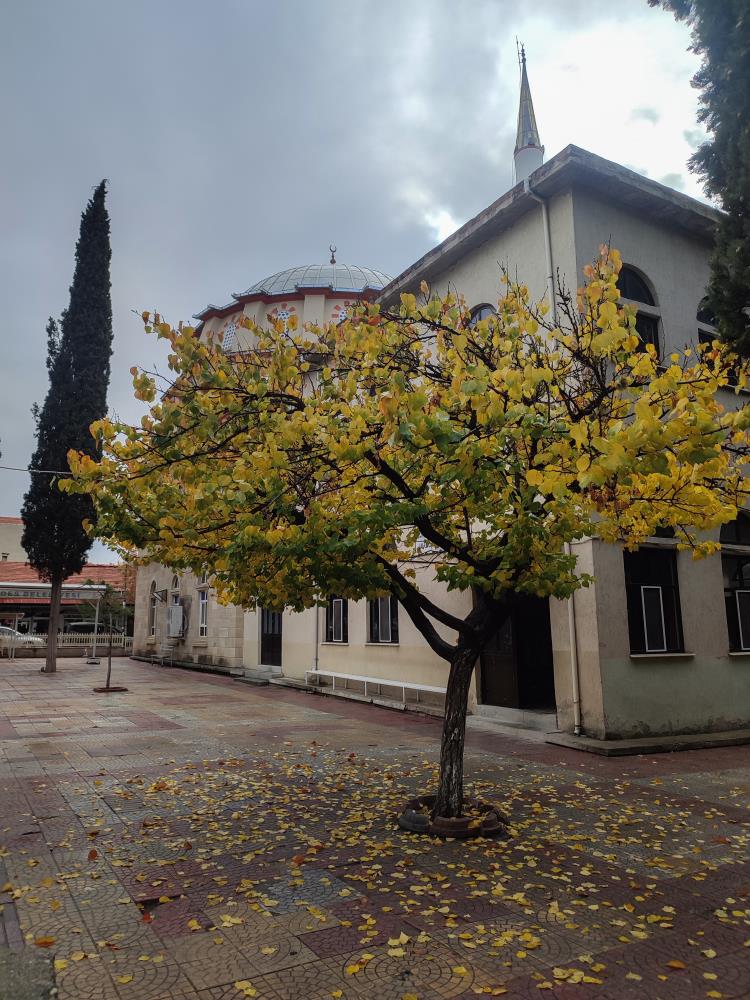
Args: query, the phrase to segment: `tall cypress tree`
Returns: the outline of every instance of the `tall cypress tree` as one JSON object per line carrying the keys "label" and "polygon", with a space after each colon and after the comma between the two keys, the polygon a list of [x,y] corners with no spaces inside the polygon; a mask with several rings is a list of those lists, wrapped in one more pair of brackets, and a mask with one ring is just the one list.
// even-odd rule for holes
{"label": "tall cypress tree", "polygon": [[82,215],[69,304],[58,325],[52,318],[47,325],[49,388],[43,406],[35,411],[38,443],[29,467],[32,473],[22,510],[24,529],[22,542],[32,566],[51,586],[46,672],[55,672],[61,591],[64,580],[82,569],[92,541],[83,528],[84,519],[93,519],[93,509],[88,496],[62,493],[52,472],[67,469],[67,452],[72,448],[99,459],[100,447],[89,431],[91,423],[105,416],[112,346],[112,316],[110,292],[110,221],[105,205],[106,181],[100,182]]}
{"label": "tall cypress tree", "polygon": [[707,193],[717,197],[726,214],[719,223],[713,256],[708,294],[721,336],[743,355],[750,356],[750,5],[747,0],[649,0],[650,6],[660,6],[673,12],[678,19],[686,21],[692,28],[692,50],[702,57],[702,64],[692,82],[700,92],[699,120],[706,126],[710,136],[691,157],[690,168],[704,178]]}

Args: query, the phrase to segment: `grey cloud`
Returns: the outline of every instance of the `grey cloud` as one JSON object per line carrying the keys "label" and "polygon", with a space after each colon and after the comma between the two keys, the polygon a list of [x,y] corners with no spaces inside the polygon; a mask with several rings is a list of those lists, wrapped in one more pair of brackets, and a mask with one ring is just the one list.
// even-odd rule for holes
{"label": "grey cloud", "polygon": [[659,179],[660,183],[677,190],[681,191],[685,189],[685,181],[683,175],[676,172],[666,174]]}
{"label": "grey cloud", "polygon": [[632,121],[646,121],[656,125],[660,119],[660,115],[657,109],[650,107],[640,107],[635,109],[631,112],[630,119]]}
{"label": "grey cloud", "polygon": [[683,136],[688,145],[693,149],[695,149],[705,140],[706,136],[702,129],[698,128],[693,129],[687,129],[683,131]]}
{"label": "grey cloud", "polygon": [[[517,81],[514,35],[526,36],[533,88],[533,26],[510,0],[329,0],[323,5],[294,0],[274,4],[237,0],[105,3],[94,0],[38,0],[8,5],[0,38],[0,93],[4,112],[5,182],[0,188],[0,271],[4,279],[0,433],[5,464],[26,466],[34,443],[30,406],[46,392],[45,319],[66,307],[80,213],[95,183],[109,177],[112,225],[115,346],[110,407],[128,420],[138,417],[128,371],[132,364],[164,365],[164,348],[144,335],[135,311],[158,308],[174,322],[280,268],[325,258],[331,240],[339,246],[339,258],[396,274],[436,242],[417,198],[463,222],[509,187]],[[587,0],[539,0],[533,14],[559,26],[562,46],[568,32],[597,18]],[[26,483],[24,476],[0,472],[0,515],[17,513]],[[617,18],[642,16],[643,0],[622,0]]]}

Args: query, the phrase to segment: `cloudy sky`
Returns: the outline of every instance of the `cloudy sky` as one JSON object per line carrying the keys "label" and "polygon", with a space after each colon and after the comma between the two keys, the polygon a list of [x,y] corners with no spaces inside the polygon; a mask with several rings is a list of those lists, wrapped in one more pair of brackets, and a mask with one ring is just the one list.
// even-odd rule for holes
{"label": "cloudy sky", "polygon": [[[685,163],[701,136],[695,123],[696,95],[688,83],[696,67],[686,28],[641,0],[599,6],[583,0],[338,0],[70,0],[23,0],[0,11],[0,103],[4,125],[3,182],[0,186],[0,262],[4,307],[0,372],[0,464],[26,467],[34,444],[30,405],[46,393],[45,322],[66,307],[81,209],[99,180],[109,178],[112,227],[115,350],[109,399],[112,410],[128,419],[138,412],[131,398],[129,367],[157,363],[160,354],[134,314],[155,307],[175,322],[284,267],[325,260],[332,240],[343,262],[369,265],[395,275],[510,187],[518,86],[515,35],[525,41],[536,115],[548,157],[572,142],[695,196],[702,194]],[[0,514],[18,514],[27,479],[24,474],[0,470]]]}

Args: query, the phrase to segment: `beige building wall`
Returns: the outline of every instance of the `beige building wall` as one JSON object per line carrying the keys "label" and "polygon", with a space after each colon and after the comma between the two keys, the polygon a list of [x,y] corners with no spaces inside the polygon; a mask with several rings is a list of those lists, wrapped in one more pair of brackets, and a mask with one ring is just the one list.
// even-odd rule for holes
{"label": "beige building wall", "polygon": [[[233,605],[222,605],[217,601],[215,591],[208,586],[207,635],[201,635],[199,625],[199,594],[203,588],[199,579],[189,571],[176,572],[159,564],[153,563],[138,568],[136,585],[134,638],[133,649],[134,655],[158,659],[168,651],[174,662],[195,663],[222,669],[239,671],[243,663],[243,617],[241,609]],[[167,608],[176,596],[182,604],[186,626],[183,637],[173,638],[168,637],[167,620]],[[156,603],[155,632],[151,635],[149,611],[152,583],[162,598]],[[173,590],[173,580],[177,575],[178,587]]]}
{"label": "beige building wall", "polygon": [[[750,726],[750,654],[729,654],[720,556],[695,562],[687,552],[678,554],[678,571],[686,653],[633,656],[630,651],[622,548],[586,539],[574,545],[580,571],[594,575],[595,583],[575,594],[575,647],[583,732],[605,739],[639,734],[720,730]],[[696,340],[696,313],[707,282],[709,249],[703,237],[694,237],[657,219],[613,204],[581,187],[556,194],[548,201],[553,268],[572,291],[579,285],[583,266],[596,256],[600,244],[609,241],[622,252],[624,261],[644,273],[655,293],[666,352]],[[347,644],[325,642],[325,608],[283,614],[282,673],[297,680],[314,667],[363,676],[445,687],[448,665],[434,654],[400,607],[398,644],[368,644],[366,601],[349,602]],[[496,302],[502,293],[500,262],[539,299],[547,293],[547,279],[541,205],[535,205],[506,229],[472,249],[430,281],[434,292],[459,291],[469,306]],[[190,614],[190,632],[180,647],[188,659],[253,668],[260,663],[259,613],[218,607],[212,594],[207,642],[195,642],[196,615]],[[574,727],[574,665],[568,601],[550,601],[555,693],[559,728],[569,731]],[[147,590],[155,577],[159,588],[169,590],[172,572],[159,566],[139,570],[136,621],[136,651],[149,653],[160,641],[143,634],[147,615]],[[307,295],[287,298],[303,322],[339,319],[344,296]],[[422,578],[426,589],[441,604],[463,618],[470,606],[470,594],[447,594],[433,579]],[[241,309],[260,324],[276,303],[252,302]],[[205,332],[216,332],[241,314],[211,319],[205,323]],[[185,593],[195,600],[196,579],[184,574]],[[471,697],[471,708],[481,699],[478,670]],[[165,630],[165,610],[159,607],[160,629]]]}
{"label": "beige building wall", "polygon": [[[27,555],[21,544],[21,539],[23,532],[23,524],[20,518],[8,517],[0,517],[0,561],[21,562],[27,562]],[[2,579],[2,569],[0,565],[0,579]]]}
{"label": "beige building wall", "polygon": [[705,295],[709,276],[710,244],[681,230],[668,227],[658,219],[647,217],[606,202],[584,190],[577,190],[573,199],[574,213],[576,268],[579,284],[583,266],[596,256],[600,244],[608,241],[621,252],[623,261],[641,271],[653,288],[661,321],[661,331],[666,353],[696,342],[697,326],[696,316],[700,302]]}
{"label": "beige building wall", "polygon": [[[517,279],[528,286],[532,299],[539,300],[547,295],[546,259],[541,205],[536,205],[513,224],[466,254],[455,264],[438,275],[430,284],[435,294],[443,296],[450,290],[462,294],[470,308],[483,303],[495,306],[503,293],[501,264],[506,268],[512,280]],[[554,197],[549,201],[550,231],[555,267],[560,269],[560,276],[575,288],[577,283],[577,269],[572,195],[568,192]]]}

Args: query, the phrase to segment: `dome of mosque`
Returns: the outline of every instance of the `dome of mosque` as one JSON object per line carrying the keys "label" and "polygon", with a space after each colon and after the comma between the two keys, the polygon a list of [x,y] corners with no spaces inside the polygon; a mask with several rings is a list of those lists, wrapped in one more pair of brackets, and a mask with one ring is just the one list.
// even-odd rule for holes
{"label": "dome of mosque", "polygon": [[233,293],[235,298],[250,296],[258,294],[277,295],[291,294],[306,289],[329,289],[334,292],[360,294],[367,289],[379,290],[391,281],[391,277],[375,269],[335,262],[331,263],[306,265],[285,269],[257,282],[241,293]]}

